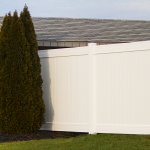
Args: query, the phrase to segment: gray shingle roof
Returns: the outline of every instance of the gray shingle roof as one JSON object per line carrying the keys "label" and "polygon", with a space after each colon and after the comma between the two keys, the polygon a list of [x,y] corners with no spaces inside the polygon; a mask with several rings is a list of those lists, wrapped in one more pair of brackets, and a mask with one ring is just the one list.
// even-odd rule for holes
{"label": "gray shingle roof", "polygon": [[[96,42],[126,42],[143,41],[150,40],[150,21],[120,20],[97,19],[83,19],[63,18],[48,18],[36,17],[32,17],[33,22],[37,36],[37,40],[52,41],[75,41]],[[3,17],[0,17],[0,23],[2,23]]]}

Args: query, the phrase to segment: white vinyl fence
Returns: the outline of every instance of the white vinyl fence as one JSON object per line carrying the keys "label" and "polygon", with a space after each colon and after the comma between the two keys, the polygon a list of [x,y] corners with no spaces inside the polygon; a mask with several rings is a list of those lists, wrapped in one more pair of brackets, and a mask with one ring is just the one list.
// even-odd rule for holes
{"label": "white vinyl fence", "polygon": [[89,46],[84,47],[49,50],[39,50],[38,52],[41,62],[41,72],[43,80],[43,97],[46,109],[45,118],[47,124],[43,124],[40,130],[62,131],[79,132],[88,132],[89,134],[104,133],[136,134],[150,134],[150,41],[145,41],[143,42],[137,42],[121,44],[102,45],[98,46],[94,43],[90,43]]}

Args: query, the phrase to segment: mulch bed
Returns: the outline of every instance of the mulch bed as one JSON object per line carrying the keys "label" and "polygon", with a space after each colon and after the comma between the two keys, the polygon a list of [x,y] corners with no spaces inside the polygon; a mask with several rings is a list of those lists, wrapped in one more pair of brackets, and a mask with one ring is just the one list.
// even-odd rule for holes
{"label": "mulch bed", "polygon": [[42,130],[38,130],[38,131],[30,133],[23,133],[19,134],[9,133],[0,133],[0,143],[8,142],[21,141],[39,140],[42,139],[50,139],[65,138],[75,137],[81,135],[86,134],[88,133],[74,132],[64,132],[52,131]]}

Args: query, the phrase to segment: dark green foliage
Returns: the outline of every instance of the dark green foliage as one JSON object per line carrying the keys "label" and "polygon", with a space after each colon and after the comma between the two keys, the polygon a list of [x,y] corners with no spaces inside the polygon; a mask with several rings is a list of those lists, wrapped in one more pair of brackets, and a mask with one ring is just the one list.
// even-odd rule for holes
{"label": "dark green foliage", "polygon": [[3,97],[6,92],[4,91],[5,87],[3,87],[3,85],[2,81],[4,81],[4,68],[5,60],[7,57],[7,52],[10,48],[9,40],[9,36],[8,34],[10,30],[11,22],[12,18],[10,13],[7,15],[5,15],[2,25],[0,36],[0,96],[1,94],[0,99],[0,131],[2,131],[2,127],[4,124],[6,116],[5,116],[6,100],[4,100],[4,97]]}
{"label": "dark green foliage", "polygon": [[26,37],[28,42],[30,46],[30,60],[31,64],[28,67],[29,71],[30,69],[30,74],[28,75],[30,84],[30,91],[32,91],[32,95],[34,107],[35,105],[36,107],[34,111],[35,111],[34,119],[35,118],[34,122],[34,126],[36,130],[39,129],[39,125],[41,127],[42,124],[45,123],[44,115],[45,111],[45,107],[44,102],[42,98],[43,94],[42,88],[41,88],[43,81],[41,75],[41,68],[40,59],[37,52],[38,51],[38,47],[37,43],[36,36],[34,29],[34,28],[30,14],[28,10],[28,8],[25,4],[25,6],[22,13],[21,11],[20,17],[23,23],[25,31],[25,37]]}
{"label": "dark green foliage", "polygon": [[0,101],[0,132],[19,133],[27,133],[36,131],[40,129],[42,124],[45,123],[44,115],[45,111],[45,107],[44,102],[42,98],[42,91],[41,87],[43,81],[41,77],[41,68],[40,61],[39,57],[37,53],[37,44],[36,37],[33,26],[31,18],[26,6],[25,7],[19,18],[16,11],[11,18],[11,15],[5,16],[1,32],[0,41],[0,96],[1,94]]}
{"label": "dark green foliage", "polygon": [[4,61],[6,57],[6,52],[9,48],[9,39],[8,35],[10,28],[11,22],[11,18],[12,18],[10,13],[7,14],[9,15],[5,15],[3,22],[3,26],[1,28],[2,32],[0,32],[0,68],[4,65]]}

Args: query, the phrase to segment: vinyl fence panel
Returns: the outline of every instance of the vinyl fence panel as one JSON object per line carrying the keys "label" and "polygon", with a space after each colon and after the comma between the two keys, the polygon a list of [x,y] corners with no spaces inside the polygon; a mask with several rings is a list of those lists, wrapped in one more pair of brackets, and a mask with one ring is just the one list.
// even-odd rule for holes
{"label": "vinyl fence panel", "polygon": [[98,46],[92,43],[85,47],[72,48],[52,50],[45,50],[38,51],[41,60],[43,84],[43,92],[44,90],[43,98],[45,103],[46,109],[45,115],[46,123],[42,125],[41,130],[61,131],[84,132],[89,132],[90,134],[99,133],[109,133],[132,134],[150,134],[150,56],[150,41],[146,41],[142,42],[137,42],[121,44],[101,45]]}
{"label": "vinyl fence panel", "polygon": [[[46,120],[46,124],[42,126],[44,127],[42,128],[55,131],[76,131],[87,132],[88,130],[88,100],[87,102],[88,96],[88,55],[86,54],[80,55],[79,56],[77,51],[75,51],[73,55],[70,55],[74,52],[71,52],[71,54],[67,53],[68,49],[66,49],[67,51],[63,50],[60,52],[63,56],[65,52],[67,56],[60,57],[62,56],[55,56],[41,59],[42,68],[43,86],[44,96],[44,100],[46,107],[46,111],[47,111],[45,116]],[[54,55],[56,51],[52,54]]]}
{"label": "vinyl fence panel", "polygon": [[[141,128],[150,128],[150,117],[149,119],[150,111],[150,53],[150,49],[145,51],[140,51],[124,52],[116,53],[108,54],[110,53],[99,54],[95,55],[95,81],[96,79],[95,86],[95,94],[96,100],[95,98],[96,103],[95,107],[96,111],[95,113],[96,117],[96,131],[102,133],[127,133],[131,134],[132,133],[139,134],[141,133],[146,134],[148,131],[141,130]],[[149,132],[150,134],[150,129]]]}

